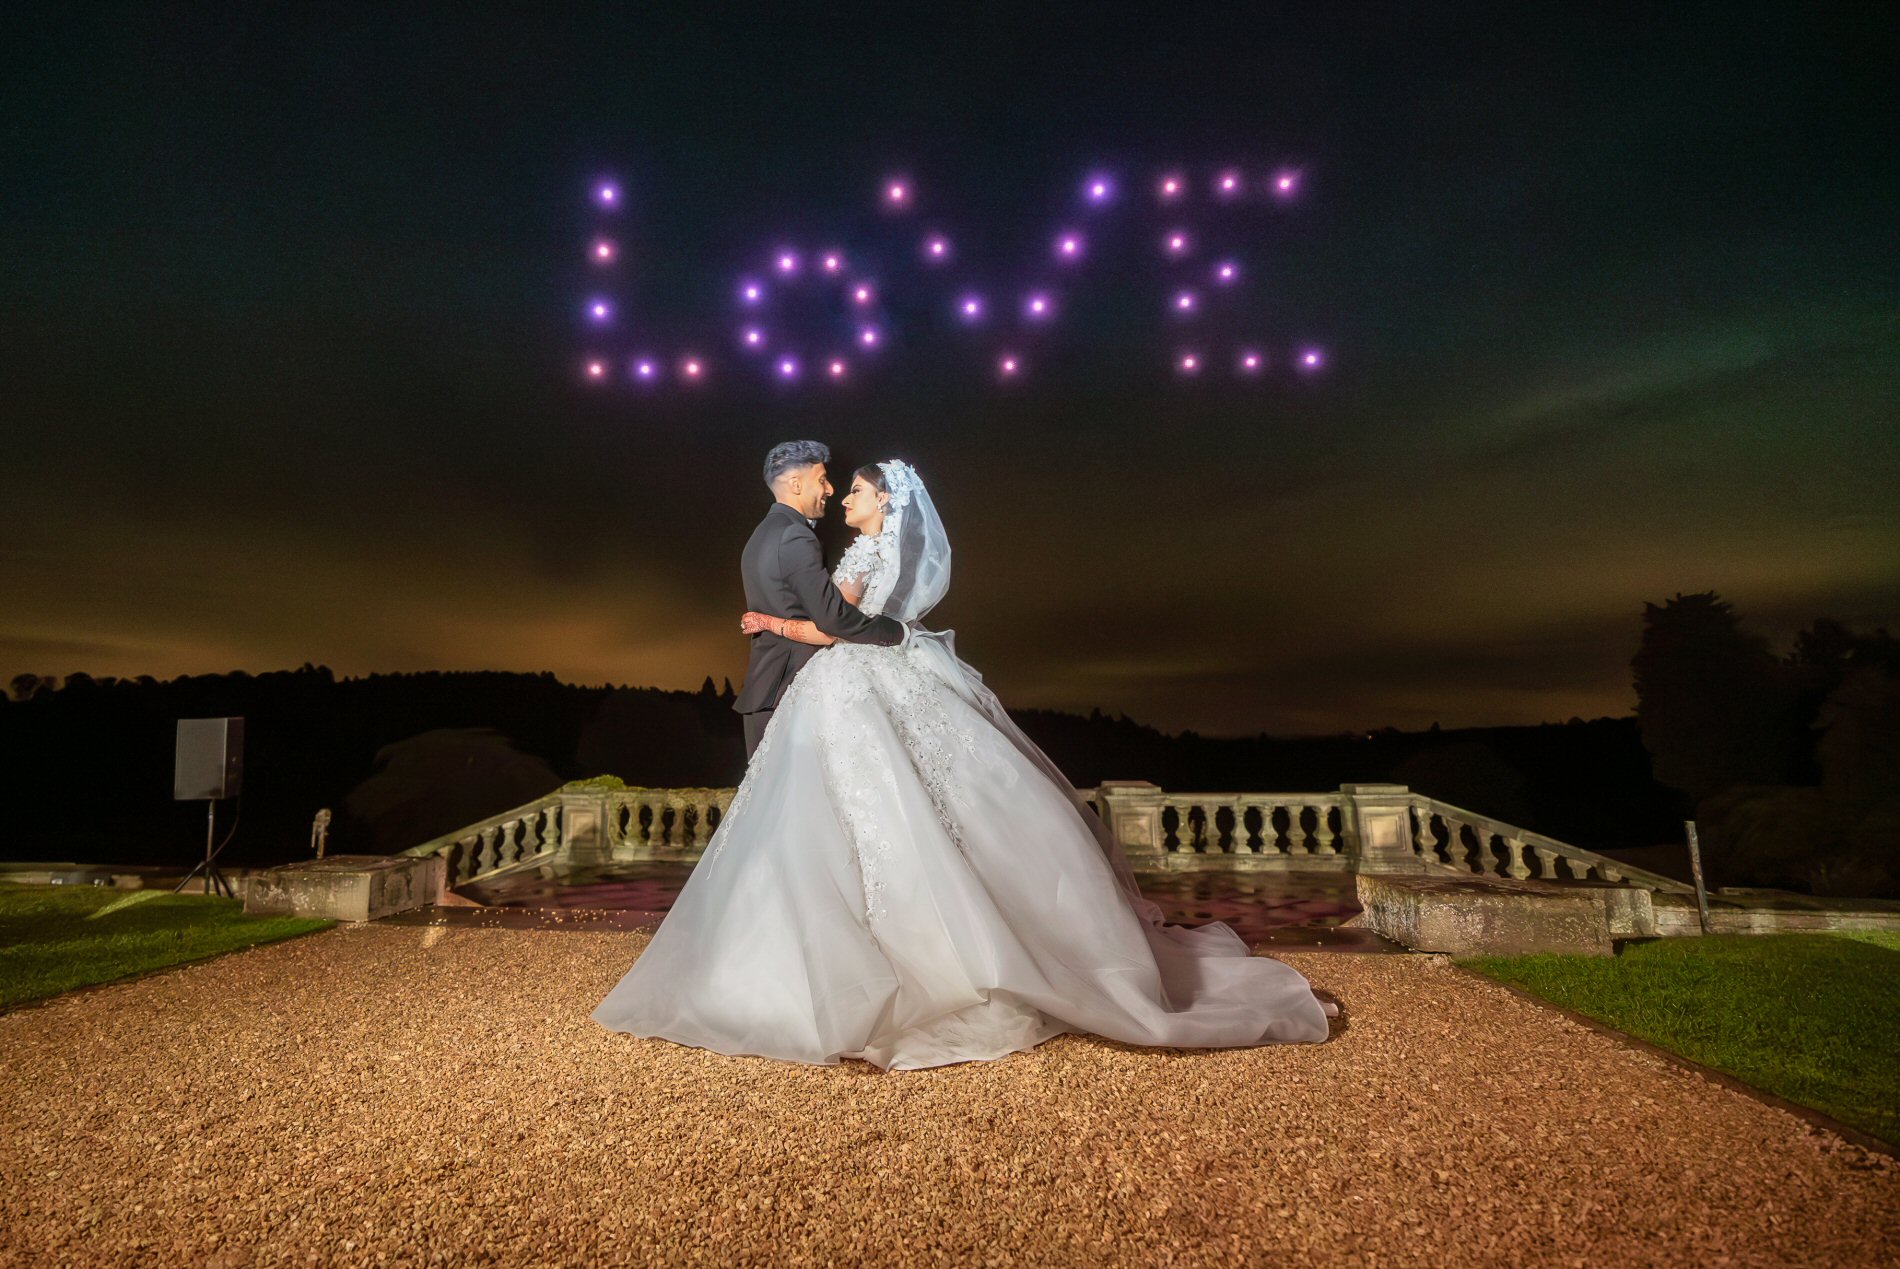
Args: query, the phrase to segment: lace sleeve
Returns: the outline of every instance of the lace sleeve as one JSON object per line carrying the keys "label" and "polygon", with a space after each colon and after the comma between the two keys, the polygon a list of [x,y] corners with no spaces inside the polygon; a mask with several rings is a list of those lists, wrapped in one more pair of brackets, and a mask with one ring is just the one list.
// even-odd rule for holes
{"label": "lace sleeve", "polygon": [[873,540],[861,534],[848,546],[832,574],[832,582],[841,590],[848,589],[861,596],[865,593],[870,576],[875,570],[878,560]]}

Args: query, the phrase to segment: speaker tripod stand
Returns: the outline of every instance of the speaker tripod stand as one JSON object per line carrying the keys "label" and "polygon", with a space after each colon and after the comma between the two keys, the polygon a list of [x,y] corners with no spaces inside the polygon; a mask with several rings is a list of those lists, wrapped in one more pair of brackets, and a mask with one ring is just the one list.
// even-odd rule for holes
{"label": "speaker tripod stand", "polygon": [[205,878],[205,893],[218,892],[229,898],[236,899],[235,889],[216,866],[215,857],[229,841],[235,830],[235,822],[225,841],[214,848],[217,799],[207,799],[207,834],[204,860],[192,868],[175,888],[174,893],[181,892],[193,877],[203,873]]}

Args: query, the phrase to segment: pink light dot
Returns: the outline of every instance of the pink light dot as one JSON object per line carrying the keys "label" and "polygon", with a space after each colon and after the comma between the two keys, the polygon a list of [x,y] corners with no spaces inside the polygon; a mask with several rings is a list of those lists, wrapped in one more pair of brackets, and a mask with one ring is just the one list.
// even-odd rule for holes
{"label": "pink light dot", "polygon": [[696,380],[700,378],[703,372],[702,362],[694,358],[689,358],[682,363],[681,368],[683,376],[690,380]]}
{"label": "pink light dot", "polygon": [[785,252],[780,254],[777,260],[777,267],[780,273],[788,275],[795,272],[798,266],[798,261],[795,253]]}
{"label": "pink light dot", "polygon": [[1274,175],[1272,185],[1276,195],[1283,198],[1291,197],[1297,190],[1299,174],[1296,170],[1284,169]]}
{"label": "pink light dot", "polygon": [[1238,277],[1238,266],[1230,261],[1224,261],[1217,267],[1215,276],[1218,282],[1224,284],[1233,282]]}
{"label": "pink light dot", "polygon": [[822,266],[825,272],[832,274],[838,273],[842,267],[842,258],[835,253],[824,256]]}
{"label": "pink light dot", "polygon": [[1260,354],[1251,350],[1245,350],[1240,354],[1238,361],[1239,367],[1243,373],[1254,373],[1260,369],[1262,362]]}
{"label": "pink light dot", "polygon": [[1161,177],[1158,188],[1159,195],[1163,201],[1173,201],[1180,197],[1184,188],[1184,181],[1179,175],[1172,174]]}
{"label": "pink light dot", "polygon": [[887,184],[885,191],[885,197],[888,204],[900,207],[908,204],[911,197],[911,191],[908,185],[902,181],[893,181]]}
{"label": "pink light dot", "polygon": [[742,334],[743,342],[750,348],[762,348],[765,342],[765,336],[763,331],[755,327],[745,328]]}
{"label": "pink light dot", "polygon": [[1058,257],[1067,260],[1073,260],[1080,257],[1082,250],[1082,241],[1079,235],[1071,233],[1059,237],[1056,244],[1056,253]]}
{"label": "pink light dot", "polygon": [[1001,374],[1006,377],[1014,377],[1020,369],[1019,359],[1013,354],[1004,354],[999,360],[998,367]]}
{"label": "pink light dot", "polygon": [[1053,308],[1053,304],[1049,297],[1042,293],[1033,293],[1025,299],[1024,309],[1026,316],[1033,320],[1041,320],[1047,317]]}
{"label": "pink light dot", "polygon": [[588,362],[587,369],[587,373],[590,378],[599,379],[604,376],[606,369],[604,363],[597,361]]}
{"label": "pink light dot", "polygon": [[1191,312],[1195,310],[1197,301],[1193,291],[1181,291],[1174,297],[1174,308],[1179,312]]}
{"label": "pink light dot", "polygon": [[1192,241],[1190,235],[1184,230],[1177,229],[1169,232],[1164,239],[1164,248],[1169,255],[1177,257],[1183,256],[1191,249]]}
{"label": "pink light dot", "polygon": [[924,241],[924,253],[926,258],[933,262],[941,262],[948,258],[950,251],[950,242],[941,235],[932,235]]}
{"label": "pink light dot", "polygon": [[846,373],[847,367],[845,362],[841,360],[834,360],[829,363],[828,372],[832,378],[837,379],[844,377]]}
{"label": "pink light dot", "polygon": [[871,327],[863,327],[859,333],[859,341],[861,345],[868,348],[877,346],[880,339],[878,331]]}
{"label": "pink light dot", "polygon": [[1309,348],[1302,351],[1298,360],[1303,371],[1311,371],[1319,369],[1324,364],[1324,355],[1321,350],[1314,348]]}
{"label": "pink light dot", "polygon": [[602,239],[595,243],[593,252],[595,260],[603,262],[610,261],[614,258],[615,252],[614,244],[610,240]]}
{"label": "pink light dot", "polygon": [[1192,352],[1187,352],[1180,355],[1177,365],[1183,374],[1193,374],[1198,373],[1200,366],[1200,359],[1198,355]]}
{"label": "pink light dot", "polygon": [[1236,173],[1229,171],[1221,174],[1218,180],[1217,189],[1223,195],[1231,195],[1238,191],[1240,184],[1240,178]]}
{"label": "pink light dot", "polygon": [[853,301],[860,305],[867,305],[872,302],[874,294],[872,288],[867,285],[858,285],[853,292]]}
{"label": "pink light dot", "polygon": [[981,297],[974,295],[966,295],[959,302],[959,311],[965,322],[973,322],[981,318],[984,306]]}

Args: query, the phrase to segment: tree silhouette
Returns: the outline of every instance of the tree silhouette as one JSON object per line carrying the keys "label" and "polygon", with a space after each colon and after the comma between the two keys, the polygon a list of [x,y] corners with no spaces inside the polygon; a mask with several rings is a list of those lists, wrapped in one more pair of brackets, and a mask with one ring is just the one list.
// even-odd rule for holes
{"label": "tree silhouette", "polygon": [[1661,606],[1646,603],[1641,644],[1632,660],[1639,732],[1653,759],[1656,778],[1699,801],[1738,784],[1782,783],[1803,757],[1793,721],[1800,679],[1773,656],[1765,639],[1742,630],[1731,606],[1710,591],[1686,596],[1679,594]]}

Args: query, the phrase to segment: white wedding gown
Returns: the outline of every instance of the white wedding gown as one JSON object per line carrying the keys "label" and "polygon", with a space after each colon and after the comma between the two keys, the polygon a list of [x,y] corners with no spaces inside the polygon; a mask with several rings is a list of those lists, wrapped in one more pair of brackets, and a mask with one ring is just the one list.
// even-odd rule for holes
{"label": "white wedding gown", "polygon": [[[1202,1048],[1326,1040],[1329,1012],[1294,968],[1250,951],[1229,925],[1169,926],[1140,892],[1106,829],[1049,760],[1017,729],[975,671],[955,657],[950,635],[912,627],[912,637],[896,648],[838,643],[819,651],[786,689],[729,810],[649,946],[591,1014],[602,1026],[724,1053],[830,1065],[854,1057],[891,1070],[1001,1057],[1065,1032],[1085,1032],[1136,1045]],[[892,544],[861,536],[841,561],[834,580],[863,587],[865,611],[875,611]]]}

